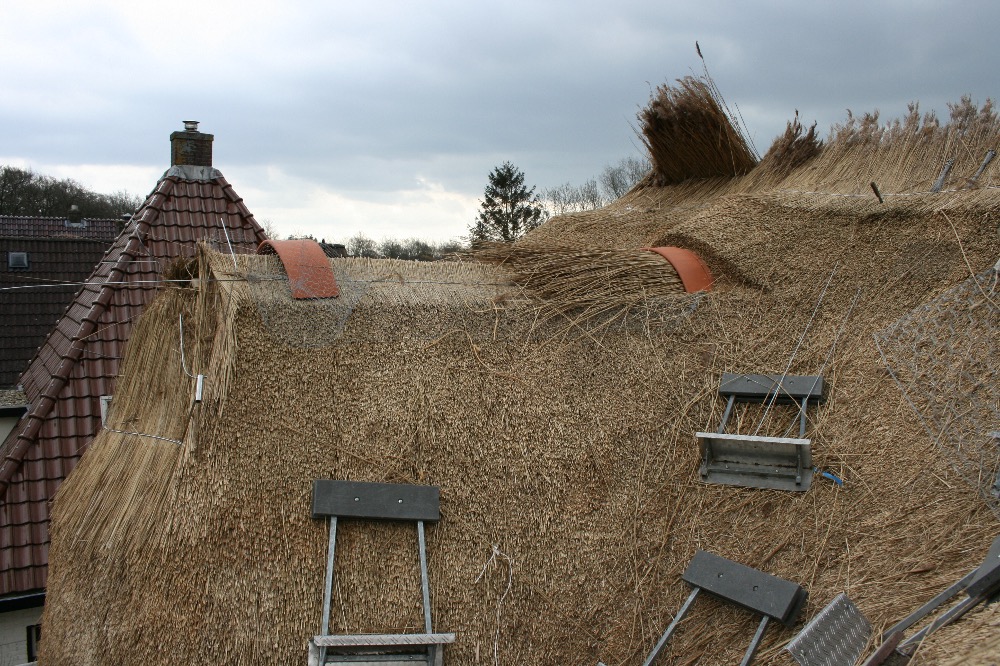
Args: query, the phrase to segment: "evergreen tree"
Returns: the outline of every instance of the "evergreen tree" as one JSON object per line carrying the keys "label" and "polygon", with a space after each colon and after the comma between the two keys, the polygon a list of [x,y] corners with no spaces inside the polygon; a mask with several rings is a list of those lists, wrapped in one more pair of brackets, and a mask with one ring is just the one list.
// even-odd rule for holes
{"label": "evergreen tree", "polygon": [[501,166],[494,168],[488,177],[489,181],[485,189],[480,211],[475,223],[469,228],[471,241],[496,241],[511,242],[541,224],[545,217],[543,205],[535,194],[535,187],[527,188],[524,183],[525,174],[508,161]]}

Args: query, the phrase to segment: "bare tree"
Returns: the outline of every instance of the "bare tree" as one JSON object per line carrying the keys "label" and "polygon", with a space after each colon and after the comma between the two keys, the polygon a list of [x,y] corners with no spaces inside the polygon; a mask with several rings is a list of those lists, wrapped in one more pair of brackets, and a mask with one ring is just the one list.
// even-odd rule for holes
{"label": "bare tree", "polygon": [[262,228],[269,239],[276,240],[279,238],[277,229],[272,220],[266,218],[257,220],[258,223]]}
{"label": "bare tree", "polygon": [[607,165],[599,176],[602,191],[609,200],[614,200],[623,196],[637,184],[651,169],[649,159],[631,156],[622,159],[615,165]]}
{"label": "bare tree", "polygon": [[651,168],[649,161],[644,158],[628,157],[620,160],[616,165],[606,165],[598,179],[589,179],[579,186],[574,186],[570,182],[542,191],[542,199],[553,216],[602,208],[625,194],[644,178]]}
{"label": "bare tree", "polygon": [[360,232],[347,241],[346,245],[349,255],[355,257],[366,257],[373,258],[379,256],[377,248],[376,242]]}

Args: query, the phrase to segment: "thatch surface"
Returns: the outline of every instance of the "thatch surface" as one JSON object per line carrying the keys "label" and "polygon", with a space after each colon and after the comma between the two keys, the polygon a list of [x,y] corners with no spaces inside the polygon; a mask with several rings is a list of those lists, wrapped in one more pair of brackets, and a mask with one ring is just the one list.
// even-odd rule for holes
{"label": "thatch surface", "polygon": [[[440,485],[443,520],[427,531],[435,628],[459,634],[445,654],[449,663],[639,664],[689,592],[678,577],[698,547],[798,582],[811,593],[803,620],[845,591],[881,631],[977,565],[997,531],[997,521],[923,429],[882,363],[872,334],[1000,257],[997,189],[886,199],[800,194],[786,187],[807,172],[849,172],[824,163],[829,145],[775,190],[741,191],[738,182],[717,181],[641,190],[598,214],[549,221],[525,241],[536,252],[566,252],[566,245],[597,250],[673,242],[700,251],[719,281],[707,297],[633,299],[645,287],[605,291],[597,307],[622,306],[614,318],[572,320],[572,298],[540,315],[539,300],[503,266],[336,260],[338,279],[357,288],[342,302],[291,302],[274,258],[205,256],[196,288],[172,290],[146,314],[133,342],[112,417],[118,430],[162,434],[184,445],[106,431],[94,443],[56,500],[42,664],[303,664],[307,637],[318,632],[327,528],[308,516],[314,477]],[[820,477],[805,494],[702,485],[694,432],[717,426],[723,406],[715,393],[721,372],[784,372],[825,375],[830,387],[827,402],[809,413],[814,463],[845,480],[842,489]],[[345,523],[338,536],[334,631],[416,631],[421,628],[415,530],[407,526]],[[735,664],[752,635],[757,618],[708,599],[699,600],[671,643],[663,663]],[[730,424],[741,432],[783,434],[793,421],[790,410],[741,407]],[[995,617],[978,611],[953,627],[952,656],[989,634]],[[207,373],[205,402],[192,405],[192,381],[179,366],[177,322],[184,312],[187,370]],[[793,663],[780,649],[796,632],[776,626],[769,630],[756,663]],[[892,164],[858,163],[854,173],[887,172]],[[884,180],[890,194],[901,180]]]}
{"label": "thatch surface", "polygon": [[[1000,661],[1000,605],[994,603],[988,606],[980,607],[973,616],[946,627],[935,633],[918,648],[910,664],[914,666],[933,664],[941,664],[945,666],[996,666]],[[951,604],[957,603],[954,599]]]}

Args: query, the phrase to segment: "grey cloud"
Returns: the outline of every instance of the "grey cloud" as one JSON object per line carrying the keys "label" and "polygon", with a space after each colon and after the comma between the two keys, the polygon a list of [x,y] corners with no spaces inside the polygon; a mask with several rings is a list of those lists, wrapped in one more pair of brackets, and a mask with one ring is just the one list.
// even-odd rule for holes
{"label": "grey cloud", "polygon": [[[468,194],[480,191],[490,168],[503,159],[513,159],[540,188],[593,177],[604,166],[636,151],[635,116],[656,86],[702,69],[693,47],[698,38],[714,78],[728,101],[741,108],[761,153],[798,108],[805,123],[816,119],[823,131],[844,119],[846,107],[861,112],[878,108],[888,117],[901,115],[910,99],[945,116],[947,103],[968,92],[981,102],[994,93],[996,63],[990,32],[998,22],[1000,7],[985,3],[929,4],[757,2],[641,3],[594,2],[487,5],[467,2],[375,5],[373,9],[339,3],[294,3],[286,21],[218,61],[200,63],[196,54],[179,53],[174,63],[158,64],[141,53],[141,36],[99,31],[108,44],[95,55],[82,51],[72,71],[93,72],[92,80],[65,79],[59,70],[25,66],[30,75],[0,74],[0,88],[64,100],[62,106],[0,103],[1,152],[49,163],[89,162],[167,164],[167,135],[189,117],[203,121],[202,130],[215,134],[218,166],[272,164],[305,182],[371,195],[412,187],[417,174]],[[116,51],[122,62],[107,62]]]}

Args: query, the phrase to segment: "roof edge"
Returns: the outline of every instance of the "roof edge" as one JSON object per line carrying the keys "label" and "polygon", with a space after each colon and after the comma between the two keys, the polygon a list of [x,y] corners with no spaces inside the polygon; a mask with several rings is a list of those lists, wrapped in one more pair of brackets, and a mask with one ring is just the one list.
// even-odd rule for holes
{"label": "roof edge", "polygon": [[44,604],[46,593],[45,589],[37,589],[31,591],[20,593],[16,593],[0,597],[0,613],[4,613],[19,610],[42,607]]}
{"label": "roof edge", "polygon": [[0,405],[0,417],[21,416],[31,407],[26,403],[25,404],[11,405]]}

